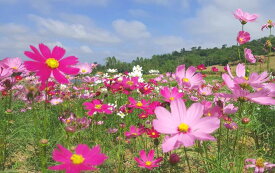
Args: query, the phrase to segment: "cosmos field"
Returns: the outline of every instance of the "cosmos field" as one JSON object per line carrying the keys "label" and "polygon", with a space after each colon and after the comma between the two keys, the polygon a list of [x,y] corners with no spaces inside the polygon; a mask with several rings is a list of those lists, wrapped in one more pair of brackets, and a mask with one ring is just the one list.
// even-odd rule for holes
{"label": "cosmos field", "polygon": [[[63,47],[55,46],[51,48],[45,44],[31,45],[21,54],[26,58],[3,58],[0,62],[0,110],[1,114],[0,129],[0,170],[6,172],[51,172],[58,171],[70,173],[89,172],[159,172],[211,172],[215,173],[230,172],[234,173],[251,172],[275,172],[275,134],[275,81],[271,71],[270,62],[274,49],[271,42],[267,41],[265,46],[268,51],[265,59],[259,59],[245,44],[250,41],[250,33],[245,30],[245,26],[256,20],[260,16],[237,9],[234,13],[232,20],[239,20],[241,30],[236,32],[236,40],[239,47],[239,61],[234,68],[229,64],[222,70],[212,66],[210,75],[204,71],[208,68],[203,64],[191,66],[180,64],[171,72],[160,74],[156,66],[148,72],[144,72],[141,66],[134,66],[131,72],[118,73],[116,68],[96,73],[97,64],[80,62],[76,56],[68,55]],[[259,29],[271,32],[274,27],[275,23],[270,20]],[[261,62],[265,70],[255,68],[249,69],[247,64],[257,64]]]}

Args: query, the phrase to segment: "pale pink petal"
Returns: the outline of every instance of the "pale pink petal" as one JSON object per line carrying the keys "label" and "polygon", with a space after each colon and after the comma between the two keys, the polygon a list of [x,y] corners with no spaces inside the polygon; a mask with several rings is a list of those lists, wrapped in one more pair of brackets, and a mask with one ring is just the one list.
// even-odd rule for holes
{"label": "pale pink petal", "polygon": [[202,118],[197,122],[193,125],[190,125],[192,129],[192,131],[197,131],[207,133],[211,133],[213,132],[220,127],[220,120],[216,117],[206,117]]}
{"label": "pale pink petal", "polygon": [[178,139],[178,135],[173,135],[175,136],[165,138],[165,139],[162,144],[163,153],[164,152],[168,152],[174,149],[174,147]]}
{"label": "pale pink petal", "polygon": [[195,73],[196,72],[196,68],[193,66],[192,66],[188,67],[188,69],[186,71],[186,78],[190,79]]}
{"label": "pale pink petal", "polygon": [[185,123],[191,126],[192,126],[193,123],[197,123],[195,122],[197,121],[201,118],[203,114],[204,106],[202,104],[198,103],[194,103],[188,108],[187,113],[185,117],[184,122]]}
{"label": "pale pink petal", "polygon": [[189,147],[194,145],[195,137],[191,135],[187,134],[180,134],[178,138],[178,141],[182,143],[185,147]]}
{"label": "pale pink petal", "polygon": [[170,106],[171,108],[171,114],[174,120],[174,121],[183,122],[184,120],[184,116],[186,113],[186,109],[185,104],[182,99],[176,99],[172,101],[171,102]]}
{"label": "pale pink petal", "polygon": [[236,75],[239,77],[245,77],[245,65],[243,64],[238,64],[236,68]]}
{"label": "pale pink petal", "polygon": [[185,65],[181,65],[177,67],[176,70],[176,77],[180,79],[184,78],[185,76]]}

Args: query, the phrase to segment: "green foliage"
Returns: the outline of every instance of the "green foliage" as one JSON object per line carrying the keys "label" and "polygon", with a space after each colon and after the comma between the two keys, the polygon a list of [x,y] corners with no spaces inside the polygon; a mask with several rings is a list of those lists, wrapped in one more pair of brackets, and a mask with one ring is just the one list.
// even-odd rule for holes
{"label": "green foliage", "polygon": [[[239,59],[238,50],[238,46],[234,45],[229,47],[225,44],[220,48],[208,48],[204,49],[200,46],[196,47],[192,47],[190,51],[183,48],[179,51],[181,52],[175,51],[171,53],[159,55],[154,55],[150,58],[138,57],[130,63],[122,62],[115,57],[107,57],[105,65],[100,66],[94,71],[106,71],[106,69],[113,68],[118,69],[119,72],[131,71],[133,66],[138,65],[143,66],[144,73],[148,73],[149,70],[153,69],[157,69],[162,73],[169,72],[173,72],[178,65],[182,64],[186,64],[186,66],[204,64],[207,66],[216,65],[225,65],[230,62],[235,61]],[[248,48],[252,50],[254,55],[266,55],[267,53],[264,48],[264,44],[268,38],[267,37],[256,40],[254,40],[245,44],[240,47],[240,53],[243,58],[243,49]],[[272,37],[271,40],[272,44],[275,45],[275,37]]]}

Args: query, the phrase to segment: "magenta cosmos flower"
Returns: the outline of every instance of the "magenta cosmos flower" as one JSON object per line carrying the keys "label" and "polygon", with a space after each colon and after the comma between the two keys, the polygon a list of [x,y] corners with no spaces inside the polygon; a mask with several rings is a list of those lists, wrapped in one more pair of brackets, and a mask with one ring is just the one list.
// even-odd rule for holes
{"label": "magenta cosmos flower", "polygon": [[143,130],[137,127],[132,125],[129,129],[129,131],[126,131],[125,134],[126,138],[131,138],[136,137],[142,135],[143,132],[141,131]]}
{"label": "magenta cosmos flower", "polygon": [[244,51],[244,53],[246,60],[250,62],[251,63],[255,63],[256,61],[256,60],[253,54],[252,53],[251,49],[245,48]]}
{"label": "magenta cosmos flower", "polygon": [[54,166],[49,167],[48,169],[53,170],[64,170],[68,173],[80,173],[81,171],[92,170],[96,170],[98,169],[93,166],[101,165],[108,157],[104,154],[100,152],[100,146],[96,146],[91,149],[85,144],[78,144],[75,150],[75,154],[74,154],[70,151],[62,146],[63,145],[57,144],[58,149],[54,149],[53,153],[52,154],[53,160],[58,161],[56,162],[61,162],[62,164]]}
{"label": "magenta cosmos flower", "polygon": [[202,84],[203,80],[202,75],[200,73],[196,73],[196,68],[194,66],[190,66],[187,70],[185,70],[185,66],[184,64],[179,66],[176,69],[176,78],[178,82],[179,85],[188,88],[194,88],[198,87]]}
{"label": "magenta cosmos flower", "polygon": [[147,156],[145,151],[143,150],[141,150],[139,154],[141,158],[135,157],[136,162],[137,162],[139,167],[146,168],[150,170],[151,170],[156,167],[159,167],[158,163],[162,161],[163,159],[164,158],[160,157],[154,160],[154,150],[150,150],[148,154],[148,156]]}
{"label": "magenta cosmos flower", "polygon": [[203,115],[204,106],[200,103],[196,103],[192,104],[190,108],[186,110],[185,104],[182,99],[177,99],[172,101],[170,106],[171,108],[171,113],[163,107],[156,107],[155,112],[157,119],[153,120],[153,126],[155,130],[163,134],[167,134],[166,138],[162,145],[163,152],[168,152],[181,146],[189,147],[194,145],[194,142],[196,139],[201,140],[215,140],[215,138],[209,134],[218,129],[220,124],[220,120],[216,117],[202,117]]}
{"label": "magenta cosmos flower", "polygon": [[244,31],[240,31],[238,34],[237,38],[237,42],[241,45],[247,43],[250,39],[250,34],[249,33]]}
{"label": "magenta cosmos flower", "polygon": [[41,43],[40,45],[39,43],[39,48],[40,52],[33,46],[31,44],[30,48],[31,48],[33,52],[27,51],[24,52],[25,55],[36,61],[25,61],[24,64],[28,71],[35,72],[37,76],[39,76],[42,83],[46,82],[51,75],[60,83],[64,84],[69,83],[69,81],[65,76],[65,74],[75,75],[79,73],[79,69],[70,66],[77,64],[79,59],[74,56],[70,56],[63,59],[62,58],[64,55],[66,51],[62,48],[57,46],[54,47],[52,51],[45,45]]}
{"label": "magenta cosmos flower", "polygon": [[275,23],[270,20],[268,20],[267,24],[263,25],[261,28],[262,32],[264,28],[265,29],[266,27],[266,29],[270,29],[275,26]]}
{"label": "magenta cosmos flower", "polygon": [[269,163],[270,162],[265,162],[264,159],[260,158],[256,159],[252,159],[250,158],[245,160],[246,163],[250,162],[252,164],[249,164],[245,165],[245,169],[251,168],[255,168],[254,171],[254,173],[262,173],[266,170],[270,170],[275,167],[275,164]]}
{"label": "magenta cosmos flower", "polygon": [[241,9],[237,9],[234,13],[233,15],[234,15],[236,19],[241,20],[239,21],[243,24],[246,24],[248,22],[253,22],[260,16],[256,14],[250,14],[247,12],[242,11]]}
{"label": "magenta cosmos flower", "polygon": [[92,102],[84,102],[83,105],[86,106],[85,109],[89,110],[88,115],[92,116],[95,113],[99,113],[112,114],[112,111],[113,107],[107,104],[103,104],[101,100],[97,99],[95,100],[90,101]]}
{"label": "magenta cosmos flower", "polygon": [[168,87],[164,87],[160,90],[160,94],[164,97],[166,102],[170,102],[178,98],[182,98],[184,94],[185,93],[180,93],[177,87],[170,88]]}

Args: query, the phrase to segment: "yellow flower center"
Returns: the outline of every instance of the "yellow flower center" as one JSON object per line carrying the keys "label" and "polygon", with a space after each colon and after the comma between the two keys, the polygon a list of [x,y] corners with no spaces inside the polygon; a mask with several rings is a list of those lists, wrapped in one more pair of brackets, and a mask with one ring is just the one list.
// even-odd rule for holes
{"label": "yellow flower center", "polygon": [[172,101],[176,98],[173,97],[168,98]]}
{"label": "yellow flower center", "polygon": [[79,164],[83,163],[85,159],[84,159],[82,155],[74,154],[73,154],[70,159],[71,159],[72,163],[75,164]]}
{"label": "yellow flower center", "polygon": [[185,82],[189,82],[189,79],[187,78],[183,78],[182,81]]}
{"label": "yellow flower center", "polygon": [[239,38],[239,41],[242,42],[244,41],[244,38],[240,37],[242,38]]}
{"label": "yellow flower center", "polygon": [[209,116],[213,115],[209,112],[206,114]]}
{"label": "yellow flower center", "polygon": [[178,126],[178,130],[181,132],[188,132],[189,128],[189,126],[187,124],[183,123],[182,123]]}
{"label": "yellow flower center", "polygon": [[18,67],[12,67],[12,69],[17,70],[18,70]]}
{"label": "yellow flower center", "polygon": [[267,23],[271,25],[272,24],[272,20],[268,20],[268,22]]}
{"label": "yellow flower center", "polygon": [[152,135],[156,135],[156,133],[154,132],[152,132]]}
{"label": "yellow flower center", "polygon": [[136,103],[136,106],[140,107],[144,105],[139,101]]}
{"label": "yellow flower center", "polygon": [[127,81],[126,83],[131,86],[135,83],[132,81]]}
{"label": "yellow flower center", "polygon": [[87,72],[86,69],[82,69],[81,72],[83,73]]}
{"label": "yellow flower center", "polygon": [[134,136],[137,136],[137,133],[130,133]]}
{"label": "yellow flower center", "polygon": [[258,158],[256,161],[255,165],[258,167],[263,168],[264,166],[264,159],[262,158]]}
{"label": "yellow flower center", "polygon": [[95,109],[101,109],[102,105],[103,104],[96,104],[95,107]]}
{"label": "yellow flower center", "polygon": [[248,77],[244,77],[245,81],[246,80],[250,79]]}
{"label": "yellow flower center", "polygon": [[47,66],[53,69],[60,67],[59,66],[59,62],[54,58],[49,58],[46,60],[46,64],[49,65]]}
{"label": "yellow flower center", "polygon": [[69,119],[67,119],[66,122],[69,123],[72,121]]}
{"label": "yellow flower center", "polygon": [[202,95],[206,95],[206,92],[202,92]]}
{"label": "yellow flower center", "polygon": [[152,162],[150,161],[146,161],[145,164],[147,166],[151,166],[152,164]]}

